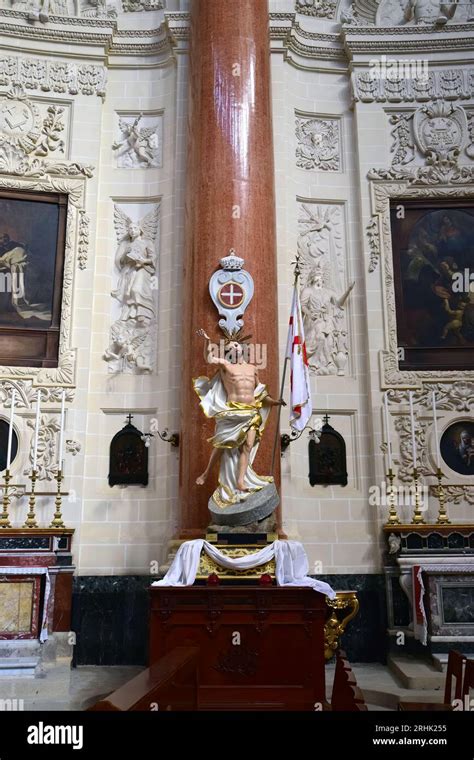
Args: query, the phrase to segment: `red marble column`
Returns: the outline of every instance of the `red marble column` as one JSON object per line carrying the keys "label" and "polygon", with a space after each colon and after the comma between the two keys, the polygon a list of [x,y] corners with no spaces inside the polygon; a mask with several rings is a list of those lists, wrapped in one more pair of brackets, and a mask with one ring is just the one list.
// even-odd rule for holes
{"label": "red marble column", "polygon": [[[217,471],[204,487],[195,486],[196,477],[204,470],[211,449],[206,439],[213,434],[213,423],[205,419],[192,386],[192,378],[214,371],[203,362],[203,340],[195,335],[196,328],[203,327],[214,340],[223,337],[217,324],[218,314],[209,297],[208,283],[220,260],[232,247],[245,261],[245,268],[255,279],[255,295],[245,314],[245,334],[251,333],[253,342],[267,345],[267,367],[259,373],[274,398],[279,394],[274,182],[268,13],[267,0],[192,0],[191,17],[186,228],[181,442],[180,447],[180,537],[185,538],[202,536],[209,521],[207,502],[216,485]],[[269,474],[277,414],[274,408],[253,467],[259,474]],[[279,488],[279,455],[274,475]]]}

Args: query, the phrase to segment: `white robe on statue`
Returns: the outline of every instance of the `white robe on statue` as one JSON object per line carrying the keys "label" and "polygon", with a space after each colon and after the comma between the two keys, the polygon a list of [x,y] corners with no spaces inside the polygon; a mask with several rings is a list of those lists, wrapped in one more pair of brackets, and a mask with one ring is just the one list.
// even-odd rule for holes
{"label": "white robe on statue", "polygon": [[[201,406],[206,416],[215,419],[216,425],[214,436],[209,440],[214,447],[222,450],[219,475],[219,485],[212,497],[217,505],[224,508],[245,500],[252,493],[260,490],[273,482],[273,477],[257,475],[251,467],[271,408],[263,405],[263,401],[268,394],[267,387],[260,383],[254,391],[255,401],[254,405],[227,401],[227,394],[219,371],[212,378],[200,377],[194,380],[194,387],[200,399]],[[247,433],[253,427],[256,432],[255,443],[250,453],[249,464],[244,480],[247,491],[237,490],[237,478],[240,455],[240,448],[245,441]]]}

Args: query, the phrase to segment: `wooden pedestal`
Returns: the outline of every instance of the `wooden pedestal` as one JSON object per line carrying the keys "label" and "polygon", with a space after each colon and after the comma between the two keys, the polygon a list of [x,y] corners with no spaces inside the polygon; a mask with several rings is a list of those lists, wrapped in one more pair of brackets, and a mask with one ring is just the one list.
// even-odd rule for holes
{"label": "wooden pedestal", "polygon": [[181,588],[151,587],[150,634],[150,666],[174,647],[193,645],[199,647],[198,666],[198,710],[315,710],[315,703],[325,703],[324,625],[327,612],[325,597],[311,588],[289,587],[223,586],[218,587],[194,586]]}

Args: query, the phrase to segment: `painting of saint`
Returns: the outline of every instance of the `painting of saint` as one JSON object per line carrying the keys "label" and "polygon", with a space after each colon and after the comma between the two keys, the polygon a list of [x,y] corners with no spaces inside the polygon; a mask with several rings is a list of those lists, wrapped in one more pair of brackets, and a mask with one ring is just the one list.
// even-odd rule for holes
{"label": "painting of saint", "polygon": [[397,338],[402,357],[400,369],[469,369],[474,367],[474,207],[467,205],[463,208],[451,206],[446,201],[442,207],[409,201],[404,208],[403,218],[398,218],[396,210],[392,209],[391,217],[397,320]]}
{"label": "painting of saint", "polygon": [[65,231],[67,207],[67,195],[12,191],[0,191],[0,364],[27,366],[57,366],[65,242]]}
{"label": "painting of saint", "polygon": [[463,422],[457,422],[450,426],[442,435],[440,446],[441,454],[448,467],[458,473],[464,475],[474,475],[474,424],[470,419]]}
{"label": "painting of saint", "polygon": [[15,199],[0,198],[0,325],[36,326],[51,324],[58,227],[58,205]]}

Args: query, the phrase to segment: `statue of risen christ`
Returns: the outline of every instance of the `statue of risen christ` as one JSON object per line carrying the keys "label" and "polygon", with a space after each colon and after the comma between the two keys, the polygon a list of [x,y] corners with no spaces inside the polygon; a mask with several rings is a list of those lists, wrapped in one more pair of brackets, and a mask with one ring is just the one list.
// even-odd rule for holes
{"label": "statue of risen christ", "polygon": [[215,357],[209,336],[201,329],[196,333],[205,339],[204,356],[206,362],[217,367],[218,371],[213,378],[201,377],[194,380],[194,387],[200,399],[205,416],[214,418],[216,423],[215,434],[210,440],[213,449],[206,469],[196,481],[198,485],[204,484],[216,459],[220,457],[219,485],[213,496],[215,502],[223,507],[245,500],[250,493],[260,490],[273,481],[273,477],[256,475],[252,466],[270,409],[274,406],[286,405],[284,401],[271,399],[265,386],[259,381],[257,367],[245,361],[243,346],[238,340],[228,340],[226,353],[231,358]]}

